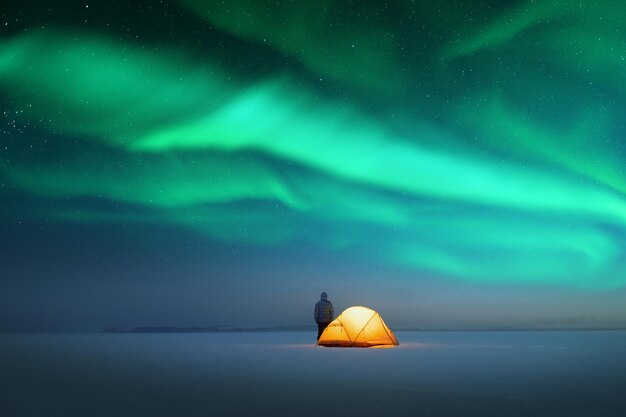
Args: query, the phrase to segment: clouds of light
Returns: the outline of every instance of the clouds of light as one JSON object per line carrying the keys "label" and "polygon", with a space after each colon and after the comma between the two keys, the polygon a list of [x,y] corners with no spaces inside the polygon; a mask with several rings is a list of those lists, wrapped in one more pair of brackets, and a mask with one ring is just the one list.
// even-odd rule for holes
{"label": "clouds of light", "polygon": [[[553,283],[592,288],[608,288],[626,285],[620,242],[626,223],[626,208],[618,161],[601,168],[584,160],[585,144],[577,154],[563,155],[557,164],[545,162],[557,157],[559,132],[553,133],[498,103],[477,111],[470,106],[457,110],[459,130],[477,131],[483,144],[502,144],[504,158],[481,157],[446,146],[460,142],[459,136],[431,121],[414,119],[412,136],[402,137],[354,104],[339,103],[296,84],[291,76],[283,74],[245,84],[233,83],[209,58],[199,62],[181,53],[147,50],[98,35],[41,29],[0,41],[0,87],[23,117],[69,150],[55,160],[41,154],[15,159],[0,170],[22,190],[47,198],[101,198],[124,204],[124,209],[111,214],[84,206],[53,213],[60,218],[77,221],[153,221],[188,227],[223,241],[242,241],[275,246],[294,239],[307,240],[325,248],[367,258],[384,264],[479,281]],[[149,216],[136,215],[133,206],[151,211]]]}
{"label": "clouds of light", "polygon": [[557,1],[525,2],[488,23],[466,28],[463,33],[442,50],[441,57],[446,61],[482,53],[498,53],[504,51],[511,51],[527,58],[527,64],[532,65],[533,61],[553,62],[560,72],[578,76],[584,79],[599,83],[607,84],[624,92],[624,83],[626,79],[626,60],[624,54],[624,36],[622,32],[623,21],[626,16],[626,7],[609,0],[590,2],[570,0],[572,1]]}
{"label": "clouds of light", "polygon": [[299,60],[311,70],[323,76],[352,84],[389,89],[397,89],[399,76],[396,63],[396,51],[394,39],[388,35],[390,28],[382,26],[380,19],[376,18],[377,5],[372,5],[371,13],[354,14],[351,7],[340,1],[325,1],[323,5],[316,3],[302,3],[288,2],[278,5],[270,1],[248,0],[228,1],[217,4],[210,4],[201,0],[182,0],[181,4],[199,16],[222,30],[241,38],[254,41],[259,45],[270,46],[281,53]]}

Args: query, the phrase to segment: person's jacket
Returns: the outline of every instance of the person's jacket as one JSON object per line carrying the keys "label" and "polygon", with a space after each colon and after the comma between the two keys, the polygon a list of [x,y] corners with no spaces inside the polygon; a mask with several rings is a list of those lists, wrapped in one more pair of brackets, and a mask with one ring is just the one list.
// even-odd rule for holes
{"label": "person's jacket", "polygon": [[327,298],[322,295],[321,300],[317,302],[315,306],[314,317],[316,322],[320,323],[326,323],[332,321],[334,317],[334,311],[333,306],[331,302],[327,300]]}

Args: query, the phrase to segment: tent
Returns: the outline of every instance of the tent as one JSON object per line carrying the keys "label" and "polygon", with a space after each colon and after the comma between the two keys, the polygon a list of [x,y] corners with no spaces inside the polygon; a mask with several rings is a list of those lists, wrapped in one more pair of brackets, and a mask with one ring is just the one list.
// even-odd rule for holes
{"label": "tent", "polygon": [[354,306],[345,310],[333,321],[329,324],[320,337],[317,344],[321,346],[352,347],[392,347],[399,344],[393,332],[387,327],[379,313],[369,308],[360,306]]}

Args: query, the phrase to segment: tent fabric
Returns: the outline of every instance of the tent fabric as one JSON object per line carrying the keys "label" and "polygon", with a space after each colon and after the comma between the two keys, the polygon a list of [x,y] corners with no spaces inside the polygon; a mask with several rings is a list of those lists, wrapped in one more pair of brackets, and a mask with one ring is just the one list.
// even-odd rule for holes
{"label": "tent fabric", "polygon": [[354,347],[395,346],[399,344],[393,332],[387,327],[379,313],[367,307],[359,306],[355,306],[349,308],[344,311],[333,321],[329,324],[320,337],[318,341],[319,346]]}

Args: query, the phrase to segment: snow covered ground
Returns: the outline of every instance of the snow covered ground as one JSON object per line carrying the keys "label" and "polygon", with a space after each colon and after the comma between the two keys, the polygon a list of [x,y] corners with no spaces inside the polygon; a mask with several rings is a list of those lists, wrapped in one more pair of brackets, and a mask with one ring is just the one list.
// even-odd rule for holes
{"label": "snow covered ground", "polygon": [[395,332],[401,345],[393,349],[351,349],[314,347],[314,333],[277,332],[273,333],[125,334],[66,334],[0,335],[0,415],[9,417],[30,416],[319,416],[323,415],[368,416],[573,416],[623,417],[626,413],[626,332]]}

